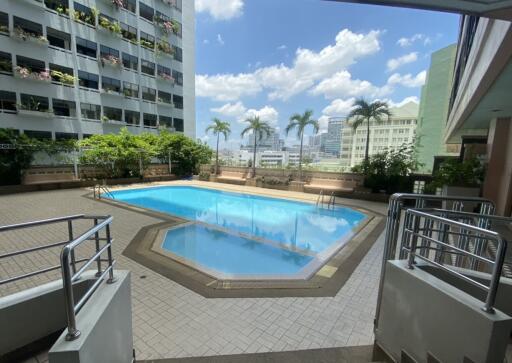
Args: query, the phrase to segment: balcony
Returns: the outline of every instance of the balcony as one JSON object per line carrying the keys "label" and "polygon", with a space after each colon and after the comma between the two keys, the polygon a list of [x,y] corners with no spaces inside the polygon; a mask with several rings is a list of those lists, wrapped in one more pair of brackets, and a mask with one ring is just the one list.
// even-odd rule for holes
{"label": "balcony", "polygon": [[52,109],[44,110],[36,110],[24,108],[25,106],[18,104],[18,110],[17,114],[20,116],[34,117],[43,118],[50,118],[54,117],[54,113]]}
{"label": "balcony", "polygon": [[173,87],[175,84],[175,80],[171,75],[164,73],[158,73],[158,75],[157,79],[164,82],[169,82]]}
{"label": "balcony", "polygon": [[121,70],[122,63],[121,59],[113,55],[101,55],[99,61],[98,61],[101,65],[103,67],[109,67]]}
{"label": "balcony", "polygon": [[14,30],[13,35],[12,33],[13,38],[19,41],[29,42],[38,45],[47,46],[48,44],[48,39],[43,35],[29,32],[20,27],[16,27]]}
{"label": "balcony", "polygon": [[22,0],[22,2],[39,7],[43,9],[45,8],[45,5],[43,0]]}
{"label": "balcony", "polygon": [[114,20],[109,19],[103,15],[100,15],[98,23],[99,25],[99,29],[104,31],[106,30],[108,34],[120,38],[122,37],[122,29],[120,23]]}
{"label": "balcony", "polygon": [[50,71],[48,69],[39,71],[34,70],[21,66],[16,66],[15,69],[14,76],[19,79],[35,81],[45,83],[50,83],[51,81]]}

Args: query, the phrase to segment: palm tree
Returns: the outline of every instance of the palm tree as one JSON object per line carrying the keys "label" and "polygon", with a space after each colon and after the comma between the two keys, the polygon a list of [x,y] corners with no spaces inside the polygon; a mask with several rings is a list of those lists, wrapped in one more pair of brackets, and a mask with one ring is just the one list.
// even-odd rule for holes
{"label": "palm tree", "polygon": [[219,146],[219,138],[221,134],[224,135],[224,138],[226,141],[231,131],[229,122],[222,121],[217,118],[213,118],[213,123],[206,128],[205,132],[207,133],[212,130],[213,134],[217,136],[216,149],[215,175],[219,174],[218,173],[218,166]]}
{"label": "palm tree", "polygon": [[370,128],[370,120],[373,119],[377,123],[382,123],[382,116],[386,115],[388,119],[392,115],[386,102],[376,101],[370,104],[363,99],[359,99],[355,101],[353,106],[355,107],[348,116],[348,119],[354,119],[352,125],[354,131],[362,124],[366,121],[367,125],[366,145],[365,156],[365,163],[367,163],[369,158],[369,150]]}
{"label": "palm tree", "polygon": [[261,121],[259,117],[255,116],[245,120],[249,125],[240,133],[243,138],[248,132],[252,131],[254,136],[253,160],[252,167],[252,177],[255,177],[256,161],[257,141],[261,140],[265,134],[267,137],[271,135],[272,129],[270,125],[266,121]]}
{"label": "palm tree", "polygon": [[287,126],[285,130],[287,135],[288,135],[290,131],[296,128],[297,130],[297,135],[300,140],[299,165],[299,181],[303,180],[302,179],[302,163],[303,143],[304,131],[307,126],[310,125],[313,127],[315,135],[318,131],[319,127],[318,121],[312,119],[313,111],[311,110],[307,110],[302,114],[296,114],[292,115]]}

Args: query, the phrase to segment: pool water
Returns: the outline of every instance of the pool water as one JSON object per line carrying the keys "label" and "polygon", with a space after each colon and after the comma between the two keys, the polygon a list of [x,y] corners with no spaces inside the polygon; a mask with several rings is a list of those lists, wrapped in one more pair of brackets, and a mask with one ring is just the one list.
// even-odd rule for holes
{"label": "pool water", "polygon": [[[304,267],[314,255],[340,247],[350,239],[355,228],[366,218],[365,214],[349,208],[337,207],[329,209],[317,207],[315,204],[290,200],[221,191],[212,189],[184,186],[168,186],[116,191],[112,193],[115,199],[132,205],[170,214],[198,223],[170,230],[167,234],[162,247],[166,250],[200,265],[223,272],[245,274],[259,274],[292,273]],[[289,269],[292,264],[296,269]]]}

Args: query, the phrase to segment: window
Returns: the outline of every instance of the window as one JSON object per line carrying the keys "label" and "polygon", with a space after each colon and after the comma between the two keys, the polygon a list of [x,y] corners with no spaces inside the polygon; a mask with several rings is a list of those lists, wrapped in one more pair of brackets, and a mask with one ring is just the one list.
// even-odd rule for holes
{"label": "window", "polygon": [[72,68],[65,67],[58,65],[50,63],[50,73],[52,81],[66,84],[73,85],[75,80],[74,77],[74,73]]}
{"label": "window", "polygon": [[1,52],[0,50],[0,72],[11,73],[12,73],[12,57],[10,53]]}
{"label": "window", "polygon": [[13,20],[14,29],[17,34],[21,36],[38,37],[43,37],[43,29],[42,25],[25,19],[14,16],[14,22]]}
{"label": "window", "polygon": [[0,33],[9,33],[9,17],[7,13],[1,12],[0,13]]}
{"label": "window", "polygon": [[122,53],[122,59],[124,67],[130,69],[137,71],[138,69],[138,57],[134,56],[131,55],[126,53]]}
{"label": "window", "polygon": [[88,7],[76,2],[74,2],[74,19],[85,23],[94,26],[96,22],[95,15],[91,8]]}
{"label": "window", "polygon": [[163,78],[168,78],[172,77],[172,72],[170,68],[160,65],[158,65],[158,75]]}
{"label": "window", "polygon": [[117,121],[123,122],[122,121],[122,109],[115,108],[109,107],[104,107],[103,110],[104,117],[108,118],[108,120]]}
{"label": "window", "polygon": [[142,59],[141,60],[141,72],[148,75],[154,76],[155,74],[155,64],[146,60]]}
{"label": "window", "polygon": [[137,40],[137,29],[124,23],[120,23],[121,27],[121,33],[124,39],[128,40],[129,41],[136,42]]}
{"label": "window", "polygon": [[136,11],[136,0],[123,0],[123,2],[122,7],[127,10],[133,13],[137,12]]}
{"label": "window", "polygon": [[175,2],[176,6],[175,4],[176,9],[180,10],[181,12],[182,8],[182,0],[176,0]]}
{"label": "window", "polygon": [[139,96],[139,85],[128,82],[125,81],[123,84],[123,91],[125,96],[127,97],[131,97],[138,98]]}
{"label": "window", "polygon": [[98,75],[83,71],[78,70],[78,74],[79,80],[79,85],[82,87],[93,89],[98,89],[99,85],[99,77]]}
{"label": "window", "polygon": [[69,4],[68,0],[44,0],[45,6],[48,8],[58,12],[60,14],[66,14],[68,9],[69,9]]}
{"label": "window", "polygon": [[153,22],[154,13],[154,9],[151,7],[141,2],[139,2],[139,15],[143,18],[151,22]]}
{"label": "window", "polygon": [[160,115],[159,118],[159,125],[163,127],[172,128],[172,118],[167,116]]}
{"label": "window", "polygon": [[158,101],[163,103],[172,104],[172,94],[161,91],[158,91]]}
{"label": "window", "polygon": [[129,124],[130,125],[138,126],[140,123],[140,113],[136,111],[125,110],[125,123]]}
{"label": "window", "polygon": [[57,99],[53,99],[53,106],[54,114],[57,116],[76,117],[76,103],[72,101],[69,101]]}
{"label": "window", "polygon": [[140,45],[150,49],[154,49],[155,45],[155,37],[142,31],[140,31]]}
{"label": "window", "polygon": [[94,42],[78,37],[76,37],[76,43],[77,53],[90,57],[95,58],[97,57],[97,44]]}
{"label": "window", "polygon": [[179,72],[180,71],[173,70],[173,77],[176,83],[177,84],[182,86],[183,84],[183,73]]}
{"label": "window", "polygon": [[148,101],[155,102],[156,100],[156,90],[151,88],[146,87],[142,87],[142,99]]}
{"label": "window", "polygon": [[174,58],[176,61],[183,62],[183,53],[182,48],[181,48],[177,46],[173,45]]}
{"label": "window", "polygon": [[52,139],[52,133],[49,131],[41,131],[25,130],[24,133],[28,137],[40,140],[48,140]]}
{"label": "window", "polygon": [[76,133],[70,133],[60,132],[56,132],[55,135],[56,140],[78,140],[78,134]]}
{"label": "window", "polygon": [[38,73],[45,72],[46,70],[45,63],[42,61],[34,59],[21,56],[17,56],[16,58],[16,62],[17,66],[28,69],[31,73]]}
{"label": "window", "polygon": [[121,81],[119,80],[104,76],[102,76],[102,90],[106,91],[107,92],[112,92],[121,93]]}
{"label": "window", "polygon": [[157,127],[157,115],[153,114],[144,113],[143,116],[144,127]]}
{"label": "window", "polygon": [[184,132],[184,123],[183,119],[175,118],[174,119],[173,126],[177,132]]}
{"label": "window", "polygon": [[81,110],[81,114],[82,118],[86,119],[95,120],[100,120],[101,116],[101,106],[87,103],[82,103],[80,104]]}
{"label": "window", "polygon": [[11,113],[15,113],[17,109],[16,106],[16,94],[15,92],[5,91],[0,91],[0,111],[2,112]]}
{"label": "window", "polygon": [[47,38],[49,42],[50,46],[56,47],[67,50],[71,50],[71,38],[70,34],[61,31],[48,27],[47,28]]}
{"label": "window", "polygon": [[179,109],[183,109],[183,96],[173,95],[173,101],[175,108]]}
{"label": "window", "polygon": [[120,58],[119,51],[113,48],[108,47],[103,45],[100,45],[100,58],[103,59],[115,59],[119,60]]}
{"label": "window", "polygon": [[47,97],[25,94],[21,94],[21,108],[24,110],[34,111],[45,112],[49,110],[49,101]]}

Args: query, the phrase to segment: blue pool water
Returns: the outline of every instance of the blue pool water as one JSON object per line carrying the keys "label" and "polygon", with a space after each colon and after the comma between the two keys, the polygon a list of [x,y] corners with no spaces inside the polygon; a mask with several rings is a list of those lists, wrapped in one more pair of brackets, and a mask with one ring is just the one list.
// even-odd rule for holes
{"label": "blue pool water", "polygon": [[254,273],[266,274],[283,273],[292,273],[304,267],[313,256],[333,247],[339,247],[348,240],[356,226],[367,217],[362,213],[349,208],[339,207],[332,209],[319,208],[314,204],[288,200],[228,192],[203,188],[183,186],[171,186],[117,191],[113,192],[115,199],[132,205],[170,214],[201,223],[175,229],[168,232],[163,248],[182,257],[207,267],[224,272],[245,274]]}
{"label": "blue pool water", "polygon": [[251,239],[231,234],[199,224],[193,224],[168,231],[162,247],[166,250],[195,263],[226,274],[243,275],[254,275],[267,274],[274,275],[295,274],[307,265],[314,258],[291,251],[284,250],[265,243],[260,243]]}

